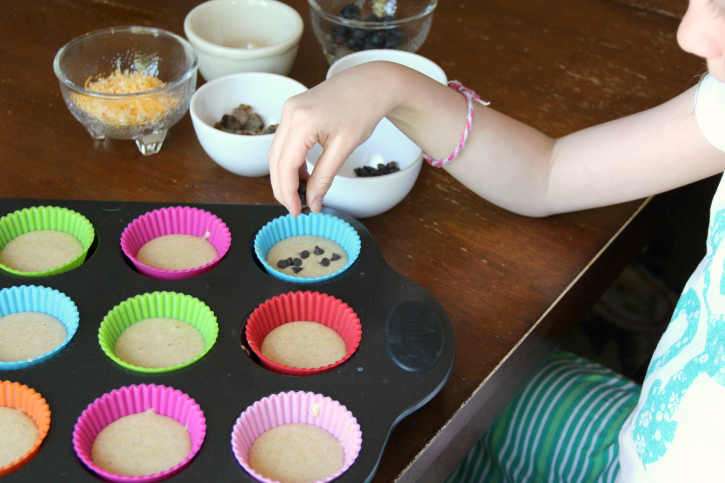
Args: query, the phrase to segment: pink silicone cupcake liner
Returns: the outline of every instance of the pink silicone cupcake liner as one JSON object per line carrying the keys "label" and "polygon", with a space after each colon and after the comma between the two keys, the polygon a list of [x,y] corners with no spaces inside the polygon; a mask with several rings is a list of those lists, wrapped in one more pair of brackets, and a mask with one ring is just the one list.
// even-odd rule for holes
{"label": "pink silicone cupcake liner", "polygon": [[[231,236],[228,228],[224,222],[215,215],[200,209],[192,207],[168,207],[152,211],[137,218],[129,224],[123,232],[121,238],[121,247],[124,253],[141,273],[152,278],[168,280],[177,280],[193,277],[209,271],[216,266],[227,253],[231,244]],[[154,268],[142,263],[135,258],[142,245],[157,237],[172,234],[183,234],[204,237],[214,246],[217,252],[217,256],[212,262],[193,269],[181,270],[165,270]]]}
{"label": "pink silicone cupcake liner", "polygon": [[[137,483],[158,482],[176,474],[186,467],[202,446],[206,432],[206,420],[200,407],[192,398],[180,391],[163,385],[141,384],[119,388],[98,398],[85,409],[76,422],[72,438],[73,447],[79,459],[91,470],[105,480],[121,483]],[[173,418],[186,426],[190,434],[192,446],[190,453],[182,462],[166,471],[146,476],[125,476],[107,472],[94,464],[91,457],[92,446],[99,432],[111,423],[127,415],[143,412],[152,408],[156,413]]]}
{"label": "pink silicone cupcake liner", "polygon": [[240,414],[233,428],[231,436],[232,449],[239,464],[256,479],[265,483],[278,483],[259,474],[249,466],[248,457],[251,446],[260,435],[273,428],[284,424],[302,423],[315,425],[328,431],[342,443],[345,457],[344,465],[337,473],[315,483],[324,483],[335,479],[347,470],[354,462],[359,454],[362,442],[362,433],[355,417],[347,408],[329,397],[309,392],[284,392],[263,398],[250,406]]}
{"label": "pink silicone cupcake liner", "polygon": [[35,422],[39,432],[38,436],[34,444],[25,454],[16,460],[4,466],[0,466],[0,478],[9,474],[15,471],[31,461],[33,457],[37,454],[50,426],[50,419],[51,413],[48,405],[45,399],[33,389],[15,382],[5,381],[0,381],[0,406],[23,410],[22,411],[27,415]]}
{"label": "pink silicone cupcake liner", "polygon": [[[351,357],[358,347],[361,339],[361,323],[355,312],[346,304],[337,298],[322,293],[305,291],[282,294],[268,300],[256,308],[250,316],[247,322],[245,331],[246,339],[250,349],[258,356],[263,366],[268,369],[278,373],[299,376],[313,375],[328,371],[341,364]],[[307,369],[291,367],[275,362],[262,355],[261,350],[262,342],[269,332],[283,324],[295,321],[310,321],[320,323],[336,331],[343,339],[346,345],[347,351],[345,356],[337,362],[324,367]]]}

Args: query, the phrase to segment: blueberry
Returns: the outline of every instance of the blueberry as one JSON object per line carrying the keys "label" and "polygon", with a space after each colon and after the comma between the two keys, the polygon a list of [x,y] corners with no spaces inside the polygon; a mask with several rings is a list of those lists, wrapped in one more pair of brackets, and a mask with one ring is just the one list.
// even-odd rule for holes
{"label": "blueberry", "polygon": [[349,33],[348,42],[348,47],[352,50],[359,50],[363,48],[367,35],[365,31],[361,29],[351,28]]}
{"label": "blueberry", "polygon": [[361,16],[360,9],[356,5],[352,4],[347,4],[341,9],[340,14],[341,17],[352,20],[360,20]]}
{"label": "blueberry", "polygon": [[338,44],[346,43],[348,38],[350,34],[350,28],[346,26],[334,24],[331,28],[331,36],[334,42]]}
{"label": "blueberry", "polygon": [[386,43],[386,32],[381,30],[372,32],[366,37],[364,44],[364,50],[376,49],[380,49],[384,47]]}
{"label": "blueberry", "polygon": [[387,32],[384,48],[389,49],[395,49],[402,45],[404,39],[404,35],[402,31],[398,29],[392,29]]}

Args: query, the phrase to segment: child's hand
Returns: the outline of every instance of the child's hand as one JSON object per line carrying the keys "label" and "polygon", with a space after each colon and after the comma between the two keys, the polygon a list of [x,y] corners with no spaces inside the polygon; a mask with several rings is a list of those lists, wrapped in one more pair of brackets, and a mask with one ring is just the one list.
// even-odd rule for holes
{"label": "child's hand", "polygon": [[388,78],[384,90],[380,84],[385,77],[388,63],[373,62],[352,68],[337,75],[304,93],[291,98],[284,105],[281,119],[269,152],[270,176],[275,198],[288,209],[292,216],[297,216],[301,211],[301,203],[297,192],[300,176],[305,177],[305,159],[309,150],[318,142],[323,148],[323,152],[307,182],[306,193],[308,205],[316,213],[320,211],[323,199],[339,169],[356,147],[368,139],[375,127],[392,107],[396,96]]}

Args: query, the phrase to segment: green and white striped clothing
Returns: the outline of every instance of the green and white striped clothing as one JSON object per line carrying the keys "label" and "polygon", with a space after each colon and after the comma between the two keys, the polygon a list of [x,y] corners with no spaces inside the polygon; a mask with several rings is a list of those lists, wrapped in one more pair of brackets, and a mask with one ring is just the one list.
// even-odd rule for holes
{"label": "green and white striped clothing", "polygon": [[447,479],[446,483],[511,482],[613,482],[617,474],[618,434],[623,423],[637,403],[640,387],[624,377],[596,363],[564,351],[557,351],[507,408],[486,434],[469,453],[458,467]]}

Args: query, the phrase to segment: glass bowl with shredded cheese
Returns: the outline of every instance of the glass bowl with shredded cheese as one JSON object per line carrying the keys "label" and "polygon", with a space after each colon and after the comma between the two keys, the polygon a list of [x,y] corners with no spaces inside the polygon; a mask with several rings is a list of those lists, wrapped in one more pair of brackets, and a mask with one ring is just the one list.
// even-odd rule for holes
{"label": "glass bowl with shredded cheese", "polygon": [[188,110],[191,97],[195,90],[198,64],[198,56],[194,48],[180,36],[161,29],[131,26],[109,28],[88,33],[71,41],[59,50],[54,60],[54,71],[59,80],[63,97],[71,113],[86,129],[94,140],[108,139],[133,139],[144,156],[158,153],[169,129],[181,119]]}

